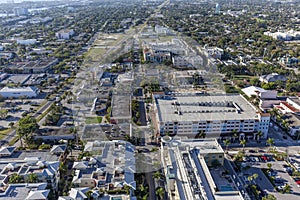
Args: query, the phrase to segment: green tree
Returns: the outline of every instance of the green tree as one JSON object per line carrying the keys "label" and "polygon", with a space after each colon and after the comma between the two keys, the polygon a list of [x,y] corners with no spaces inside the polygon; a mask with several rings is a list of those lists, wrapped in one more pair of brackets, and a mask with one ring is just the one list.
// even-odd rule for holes
{"label": "green tree", "polygon": [[276,200],[276,197],[274,195],[270,194],[268,194],[267,197],[262,197],[262,200]]}
{"label": "green tree", "polygon": [[202,130],[199,130],[198,133],[195,138],[205,138],[206,137],[206,133]]}
{"label": "green tree", "polygon": [[9,128],[13,128],[14,126],[14,122],[11,122],[7,125],[11,127]]}
{"label": "green tree", "polygon": [[23,180],[22,176],[18,175],[20,174],[14,173],[9,176],[9,180],[8,183],[19,183],[23,182]]}
{"label": "green tree", "polygon": [[247,143],[248,142],[244,139],[240,141],[240,145],[244,146],[243,147],[243,153],[244,151],[245,146]]}
{"label": "green tree", "polygon": [[228,147],[231,143],[230,139],[227,138],[224,142],[224,143],[226,147],[226,152],[228,152]]}
{"label": "green tree", "polygon": [[285,184],[284,189],[283,187],[283,192],[286,193],[290,193],[291,189],[291,186],[289,184]]}
{"label": "green tree", "polygon": [[267,163],[267,166],[270,171],[272,167],[272,164],[271,163]]}
{"label": "green tree", "polygon": [[153,178],[157,179],[161,179],[162,175],[159,171],[157,171],[153,174]]}
{"label": "green tree", "polygon": [[29,174],[26,180],[28,183],[37,183],[38,182],[38,178],[37,174],[33,173],[32,173],[30,174]]}
{"label": "green tree", "polygon": [[30,116],[26,116],[19,121],[19,125],[16,132],[18,136],[21,143],[21,147],[23,147],[23,145],[22,140],[24,136],[27,136],[35,131],[39,128],[39,126],[36,121],[36,119]]}
{"label": "green tree", "polygon": [[260,140],[263,135],[264,134],[260,131],[258,131],[257,136],[257,140],[260,141]]}
{"label": "green tree", "polygon": [[156,194],[159,198],[161,200],[163,199],[165,192],[163,188],[160,187],[156,189]]}
{"label": "green tree", "polygon": [[272,138],[268,138],[266,142],[268,146],[269,144],[270,148],[274,145],[274,139]]}
{"label": "green tree", "polygon": [[6,118],[8,114],[8,110],[6,109],[1,109],[0,112],[0,119],[6,119]]}

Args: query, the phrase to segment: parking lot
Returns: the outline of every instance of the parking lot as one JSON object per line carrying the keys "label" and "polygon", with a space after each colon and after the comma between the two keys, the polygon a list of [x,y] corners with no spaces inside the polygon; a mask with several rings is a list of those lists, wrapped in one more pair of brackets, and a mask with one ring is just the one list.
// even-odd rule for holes
{"label": "parking lot", "polygon": [[29,113],[34,112],[34,110],[38,108],[41,104],[43,100],[44,99],[34,99],[24,100],[20,100],[16,99],[18,100],[7,100],[1,104],[1,109],[5,109],[8,110],[7,117],[4,119],[0,120],[0,127],[7,128],[8,128],[10,123],[12,122],[15,124],[23,117],[21,116],[25,114],[23,113]]}
{"label": "parking lot", "polygon": [[[280,161],[276,160],[270,156],[264,156],[248,155],[243,163],[247,163],[248,162],[251,167],[243,171],[242,175],[246,183],[247,181],[246,179],[248,175],[258,174],[258,178],[253,181],[261,188],[261,189],[269,194],[273,194],[277,199],[295,199],[299,198],[300,193],[300,189],[295,181],[292,176],[288,174],[286,169],[288,166],[285,161]],[[267,176],[263,173],[262,169],[268,169],[268,163],[272,164],[269,170],[273,172],[269,174],[275,178],[275,185],[280,189],[277,191],[269,180]],[[291,187],[291,193],[283,193],[278,192],[283,188],[286,183]],[[268,158],[265,161],[264,157]]]}

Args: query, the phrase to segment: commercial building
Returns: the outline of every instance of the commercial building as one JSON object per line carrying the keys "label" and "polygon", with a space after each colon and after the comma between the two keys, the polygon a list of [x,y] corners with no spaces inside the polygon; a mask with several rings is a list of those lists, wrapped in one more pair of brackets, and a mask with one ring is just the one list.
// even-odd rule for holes
{"label": "commercial building", "polygon": [[66,29],[62,30],[56,33],[55,35],[57,38],[58,39],[70,39],[70,37],[74,35],[74,30],[73,30]]}
{"label": "commercial building", "polygon": [[300,31],[288,30],[290,31],[282,32],[274,32],[274,33],[267,31],[268,32],[264,32],[264,35],[266,35],[278,40],[290,41],[291,40],[296,40],[300,39]]}
{"label": "commercial building", "polygon": [[10,65],[5,66],[4,71],[8,73],[17,74],[15,73],[30,74],[34,74],[45,73],[52,69],[52,67],[58,63],[58,59],[54,58],[46,58],[48,59],[44,59],[36,61],[32,61],[24,63],[14,63]]}
{"label": "commercial building", "polygon": [[268,113],[261,113],[257,111],[255,107],[248,102],[242,95],[226,95],[222,94],[218,95],[212,95],[178,94],[178,96],[168,96],[160,98],[158,97],[153,97],[154,101],[155,123],[157,131],[162,135],[171,134],[175,134],[179,136],[197,137],[199,133],[204,132],[207,137],[215,137],[232,136],[233,132],[241,133],[240,138],[245,136],[248,138],[255,137],[257,132],[260,131],[263,133],[263,137],[266,138],[268,131],[270,116]]}
{"label": "commercial building", "polygon": [[[220,200],[224,199],[233,200],[242,200],[243,198],[233,181],[227,181],[232,178],[229,175],[226,177],[222,175],[227,170],[223,167],[224,159],[224,151],[215,139],[207,140],[181,140],[177,138],[168,138],[164,140],[167,136],[165,136],[162,141],[161,150],[161,158],[166,179],[166,188],[169,199],[184,200]],[[208,168],[212,166],[216,168],[212,170]]]}
{"label": "commercial building", "polygon": [[172,59],[173,66],[178,67],[187,67],[196,68],[202,66],[203,66],[203,58],[202,60],[201,56],[173,56]]}
{"label": "commercial building", "polygon": [[35,87],[24,87],[26,88],[20,87],[15,87],[13,88],[9,87],[5,87],[0,90],[0,95],[5,98],[17,98],[22,97],[33,98],[37,96],[39,92],[39,89]]}
{"label": "commercial building", "polygon": [[36,43],[38,41],[35,39],[18,39],[17,42],[17,44],[24,45],[32,45]]}

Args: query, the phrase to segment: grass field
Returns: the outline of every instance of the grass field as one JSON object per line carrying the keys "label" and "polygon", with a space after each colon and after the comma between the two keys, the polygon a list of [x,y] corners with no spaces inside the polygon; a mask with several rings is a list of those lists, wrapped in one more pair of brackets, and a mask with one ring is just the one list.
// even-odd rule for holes
{"label": "grass field", "polygon": [[0,130],[0,139],[1,139],[7,135],[11,130],[12,129],[7,128],[6,129]]}
{"label": "grass field", "polygon": [[97,124],[102,122],[102,117],[96,116],[98,117],[87,117],[85,122],[87,123],[85,124]]}

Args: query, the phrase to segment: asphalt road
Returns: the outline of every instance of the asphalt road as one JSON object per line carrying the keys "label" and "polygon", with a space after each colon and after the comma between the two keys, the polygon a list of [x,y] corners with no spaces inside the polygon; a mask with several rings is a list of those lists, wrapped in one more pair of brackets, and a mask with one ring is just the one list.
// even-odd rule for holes
{"label": "asphalt road", "polygon": [[156,200],[156,197],[155,188],[153,174],[152,172],[148,172],[147,174],[146,172],[146,177],[147,183],[149,187],[149,198],[147,199],[152,200]]}

